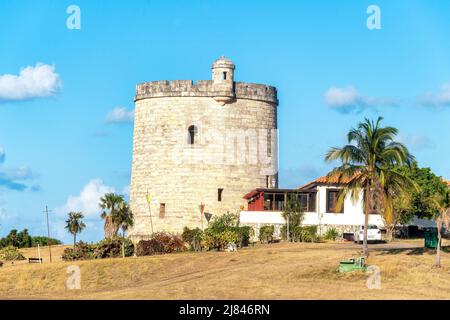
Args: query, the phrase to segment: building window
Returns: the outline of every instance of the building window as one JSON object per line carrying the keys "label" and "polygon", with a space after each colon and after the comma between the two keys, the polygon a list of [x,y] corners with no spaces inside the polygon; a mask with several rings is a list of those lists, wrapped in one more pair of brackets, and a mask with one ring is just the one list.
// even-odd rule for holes
{"label": "building window", "polygon": [[311,212],[316,212],[316,193],[310,193],[309,196],[309,201],[308,205],[309,205],[308,211]]}
{"label": "building window", "polygon": [[222,200],[222,194],[224,189],[223,188],[219,188],[218,191],[218,202],[221,202]]}
{"label": "building window", "polygon": [[194,125],[190,125],[188,129],[188,144],[193,145],[195,144],[195,140],[196,140],[198,134],[198,130],[196,126]]}
{"label": "building window", "polygon": [[165,203],[160,203],[160,207],[159,216],[160,218],[164,218],[165,217],[165,213],[166,205]]}
{"label": "building window", "polygon": [[312,192],[314,193],[301,193],[297,195],[297,201],[300,205],[301,209],[305,212],[316,212],[316,193]]}
{"label": "building window", "polygon": [[227,72],[223,72],[223,78],[222,76],[223,80],[227,80]]}
{"label": "building window", "polygon": [[340,209],[342,210],[338,211],[336,207],[338,200],[340,192],[339,190],[327,190],[327,199],[326,197],[327,203],[327,212],[332,213],[343,213],[344,211],[344,204]]}

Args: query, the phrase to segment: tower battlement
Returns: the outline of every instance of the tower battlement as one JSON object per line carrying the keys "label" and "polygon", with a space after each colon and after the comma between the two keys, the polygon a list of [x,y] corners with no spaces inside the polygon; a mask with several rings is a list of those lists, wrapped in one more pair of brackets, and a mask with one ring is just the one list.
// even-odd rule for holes
{"label": "tower battlement", "polygon": [[278,104],[276,87],[260,84],[239,82],[235,82],[231,90],[223,90],[219,91],[215,88],[213,80],[201,80],[194,83],[192,80],[176,80],[170,81],[164,80],[160,81],[144,82],[136,86],[136,92],[135,101],[150,98],[175,97],[209,97],[213,98],[223,96],[239,99],[244,99],[261,101]]}

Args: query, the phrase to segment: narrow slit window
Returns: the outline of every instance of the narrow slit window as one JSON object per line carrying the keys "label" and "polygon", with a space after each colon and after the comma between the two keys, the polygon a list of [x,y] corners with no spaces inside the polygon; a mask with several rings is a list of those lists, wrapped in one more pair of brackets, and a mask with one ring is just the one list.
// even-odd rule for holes
{"label": "narrow slit window", "polygon": [[159,216],[160,218],[164,218],[165,216],[166,204],[164,203],[160,203],[160,207]]}
{"label": "narrow slit window", "polygon": [[193,145],[196,143],[197,133],[198,135],[198,130],[196,126],[194,125],[190,125],[188,129],[188,144]]}
{"label": "narrow slit window", "polygon": [[223,190],[223,188],[219,188],[218,191],[218,202],[221,202],[222,200],[222,196],[224,188]]}
{"label": "narrow slit window", "polygon": [[223,72],[223,80],[227,80],[227,72]]}

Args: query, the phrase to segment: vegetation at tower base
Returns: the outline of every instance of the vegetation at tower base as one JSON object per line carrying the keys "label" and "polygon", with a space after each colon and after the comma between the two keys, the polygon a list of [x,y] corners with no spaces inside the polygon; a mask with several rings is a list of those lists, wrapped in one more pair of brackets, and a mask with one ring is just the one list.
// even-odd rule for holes
{"label": "vegetation at tower base", "polygon": [[183,232],[181,236],[183,241],[187,243],[189,246],[189,250],[194,251],[201,251],[202,249],[202,245],[203,233],[201,229],[200,228],[190,229],[186,227],[184,227]]}
{"label": "vegetation at tower base", "polygon": [[274,226],[272,225],[268,225],[264,226],[261,226],[259,232],[259,239],[261,243],[269,243],[273,242],[274,228]]}
{"label": "vegetation at tower base", "polygon": [[193,251],[212,250],[220,251],[226,249],[230,244],[234,244],[239,248],[245,247],[249,245],[254,232],[252,228],[248,226],[239,226],[239,218],[237,214],[227,213],[220,216],[215,216],[206,229],[203,231],[198,228],[192,229],[185,227],[183,231],[182,238],[189,246],[189,249]]}
{"label": "vegetation at tower base", "polygon": [[188,250],[185,243],[179,236],[168,233],[163,232],[159,232],[152,235],[152,237],[148,240],[142,240],[137,244],[136,251],[136,256],[143,256],[163,254],[181,252]]}

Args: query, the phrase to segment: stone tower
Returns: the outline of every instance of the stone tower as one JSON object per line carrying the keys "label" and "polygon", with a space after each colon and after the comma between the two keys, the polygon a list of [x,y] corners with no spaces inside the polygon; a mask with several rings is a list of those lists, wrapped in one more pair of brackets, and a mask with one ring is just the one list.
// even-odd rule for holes
{"label": "stone tower", "polygon": [[[201,215],[200,205],[204,203],[204,212],[218,215],[228,212],[238,213],[245,204],[243,196],[254,188],[278,187],[277,107],[278,103],[276,89],[271,86],[233,81],[235,66],[229,59],[222,57],[212,64],[212,79],[195,82],[188,80],[146,82],[137,85],[135,100],[135,113],[131,189],[130,198],[132,210],[135,216],[135,226],[129,231],[133,241],[148,238],[152,232],[165,231],[181,234],[184,226],[206,228],[208,223]],[[150,206],[147,200],[147,193],[150,194]]]}

